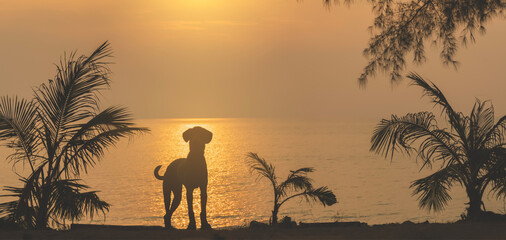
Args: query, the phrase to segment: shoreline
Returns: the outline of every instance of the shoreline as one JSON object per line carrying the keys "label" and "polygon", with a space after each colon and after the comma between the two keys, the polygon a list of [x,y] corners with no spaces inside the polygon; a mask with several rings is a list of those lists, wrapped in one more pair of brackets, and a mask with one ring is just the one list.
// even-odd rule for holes
{"label": "shoreline", "polygon": [[266,226],[248,227],[241,227],[226,229],[202,230],[191,231],[187,230],[166,230],[161,226],[145,226],[141,225],[135,226],[75,224],[68,230],[35,230],[31,231],[17,230],[0,230],[0,239],[354,239],[358,238],[363,239],[439,239],[443,238],[462,239],[503,239],[506,234],[506,222],[466,222],[444,223],[415,223],[407,221],[403,223],[394,223],[374,225],[368,225],[364,223],[356,222],[320,223],[303,223],[297,226],[271,227]]}

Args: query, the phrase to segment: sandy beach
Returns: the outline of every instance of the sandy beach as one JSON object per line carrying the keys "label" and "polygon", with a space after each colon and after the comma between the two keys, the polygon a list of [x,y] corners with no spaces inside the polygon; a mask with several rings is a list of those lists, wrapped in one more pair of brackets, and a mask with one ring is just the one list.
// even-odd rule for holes
{"label": "sandy beach", "polygon": [[63,231],[48,230],[44,231],[10,231],[2,230],[0,239],[503,239],[506,234],[506,223],[489,222],[473,223],[418,223],[407,222],[402,224],[366,225],[358,226],[328,225],[320,226],[316,225],[303,227],[299,226],[290,228],[258,228],[254,229],[246,228],[223,229],[200,231],[174,230],[168,231],[156,226],[102,226],[85,226]]}

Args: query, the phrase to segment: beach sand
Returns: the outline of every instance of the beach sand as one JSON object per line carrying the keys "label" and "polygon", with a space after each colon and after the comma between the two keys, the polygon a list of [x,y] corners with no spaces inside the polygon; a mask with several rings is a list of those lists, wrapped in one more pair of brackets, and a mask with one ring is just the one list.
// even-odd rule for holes
{"label": "beach sand", "polygon": [[359,226],[333,225],[284,228],[273,228],[269,227],[252,229],[248,228],[240,228],[199,231],[175,230],[167,231],[160,227],[138,226],[121,226],[109,227],[85,226],[63,231],[48,230],[44,231],[0,231],[0,239],[189,239],[271,239],[506,239],[506,223],[502,222],[458,223],[422,223],[416,224],[408,222],[401,224],[389,224],[369,226],[365,225]]}

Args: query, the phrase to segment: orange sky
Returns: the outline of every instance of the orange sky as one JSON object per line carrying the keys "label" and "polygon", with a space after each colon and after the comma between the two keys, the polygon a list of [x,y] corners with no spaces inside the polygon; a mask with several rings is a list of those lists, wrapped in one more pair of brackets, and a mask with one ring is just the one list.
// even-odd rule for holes
{"label": "orange sky", "polygon": [[[430,110],[432,106],[426,100],[420,101],[420,90],[407,86],[407,81],[392,87],[387,77],[380,75],[370,81],[365,90],[358,87],[357,78],[368,59],[361,56],[369,36],[366,28],[373,22],[370,6],[363,2],[349,6],[336,6],[329,10],[324,8],[321,1],[271,0],[235,0],[81,1],[0,1],[0,64],[1,80],[0,95],[12,95],[31,96],[31,89],[54,75],[54,64],[63,52],[77,49],[82,53],[88,53],[105,40],[110,40],[115,53],[112,91],[104,92],[104,105],[117,104],[128,106],[138,118],[231,117],[290,117],[358,119],[368,120],[422,110]],[[436,48],[431,50],[427,63],[422,66],[408,66],[408,70],[416,71],[426,78],[435,81],[458,110],[469,112],[476,97],[493,100],[497,115],[506,115],[506,44],[506,20],[496,19],[487,26],[487,35],[477,37],[477,43],[459,51],[457,58],[462,64],[457,72],[441,65]]]}

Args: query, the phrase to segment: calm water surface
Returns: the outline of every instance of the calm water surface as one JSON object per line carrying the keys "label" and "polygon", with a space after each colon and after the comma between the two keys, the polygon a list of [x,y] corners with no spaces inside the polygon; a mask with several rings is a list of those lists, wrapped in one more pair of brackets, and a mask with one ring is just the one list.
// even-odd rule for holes
{"label": "calm water surface", "polygon": [[[112,205],[106,218],[96,217],[94,223],[134,225],[163,225],[164,210],[162,192],[162,182],[154,178],[153,169],[158,165],[167,166],[172,160],[187,156],[188,144],[183,141],[182,134],[185,130],[197,125],[205,127],[214,133],[214,138],[206,149],[209,177],[208,219],[213,227],[242,226],[253,220],[268,221],[273,202],[273,195],[271,187],[266,179],[259,179],[249,172],[245,155],[249,152],[255,152],[274,164],[279,178],[286,178],[288,170],[303,167],[313,167],[317,170],[309,176],[314,179],[314,186],[327,185],[337,196],[338,204],[325,208],[317,204],[310,205],[302,199],[295,199],[282,206],[279,217],[287,215],[298,221],[308,222],[331,221],[359,221],[375,224],[410,220],[417,222],[428,220],[441,222],[458,220],[465,207],[466,198],[463,189],[456,187],[452,193],[453,200],[444,212],[435,214],[418,209],[416,196],[411,196],[410,182],[428,174],[428,171],[420,171],[415,159],[399,155],[391,161],[369,152],[369,141],[375,122],[303,121],[291,120],[231,119],[157,119],[155,120],[138,120],[139,125],[149,127],[152,133],[120,142],[117,148],[110,149],[103,160],[83,178],[95,190],[100,190],[100,196]],[[19,185],[7,161],[2,161],[0,172],[1,185]],[[173,219],[173,225],[184,229],[188,223],[186,202],[184,198]],[[504,203],[485,196],[487,210],[504,212]],[[200,208],[199,193],[196,189],[194,204],[198,225]],[[10,152],[3,147],[0,151],[2,159]],[[15,168],[22,172],[22,164]]]}

